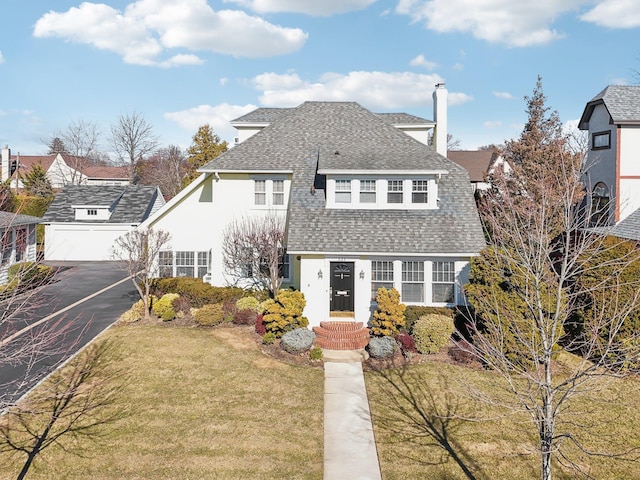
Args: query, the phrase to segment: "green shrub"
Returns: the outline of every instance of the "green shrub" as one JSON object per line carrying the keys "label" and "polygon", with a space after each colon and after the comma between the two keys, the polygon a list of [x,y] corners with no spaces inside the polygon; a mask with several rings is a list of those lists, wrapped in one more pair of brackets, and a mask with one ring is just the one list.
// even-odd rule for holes
{"label": "green shrub", "polygon": [[302,315],[306,302],[302,292],[294,290],[282,290],[275,299],[267,300],[264,305],[263,323],[267,332],[273,332],[278,339],[285,333],[294,329],[308,326],[308,319]]}
{"label": "green shrub", "polygon": [[243,310],[252,310],[257,313],[260,306],[260,302],[256,298],[252,296],[248,296],[238,299],[236,302],[236,308],[238,311]]}
{"label": "green shrub", "polygon": [[397,344],[394,338],[387,336],[381,337],[372,337],[369,342],[368,346],[368,350],[371,357],[376,358],[387,358],[392,356],[395,352],[397,348]]}
{"label": "green shrub", "polygon": [[236,287],[216,287],[204,282],[200,279],[188,277],[177,277],[173,278],[162,278],[153,280],[152,285],[152,293],[160,297],[167,293],[176,293],[183,297],[187,298],[193,307],[198,308],[208,304],[222,303],[226,301],[235,301],[244,296],[245,292],[241,289]]}
{"label": "green shrub", "polygon": [[200,326],[215,326],[221,324],[224,319],[224,311],[221,303],[217,303],[215,304],[209,304],[193,310],[192,313],[194,319]]}
{"label": "green shrub", "polygon": [[309,356],[310,360],[315,361],[321,360],[323,357],[323,349],[317,346],[314,346],[309,352]]}
{"label": "green shrub", "polygon": [[122,314],[118,320],[119,322],[124,323],[133,323],[140,320],[145,317],[145,308],[142,299],[134,303],[130,309]]}
{"label": "green shrub", "polygon": [[406,306],[405,315],[405,320],[406,322],[405,327],[406,331],[410,332],[415,322],[422,316],[430,314],[438,314],[453,317],[454,313],[453,309],[445,307],[437,307],[413,305]]}
{"label": "green shrub", "polygon": [[280,346],[288,353],[297,354],[309,350],[312,346],[316,336],[314,332],[305,328],[298,328],[287,332],[282,335]]}
{"label": "green shrub", "polygon": [[272,345],[275,341],[277,337],[276,336],[273,332],[268,332],[263,336],[262,340],[263,344],[268,345]]}
{"label": "green shrub", "polygon": [[160,299],[152,304],[152,310],[155,315],[163,321],[168,321],[172,320],[176,318],[176,312],[172,303],[181,296],[175,293],[168,293],[163,295]]}
{"label": "green shrub", "polygon": [[378,305],[377,309],[374,313],[371,322],[371,331],[374,336],[395,336],[405,327],[405,318],[404,313],[406,306],[399,302],[400,296],[395,288],[387,289],[383,287],[378,289],[376,297],[376,301]]}
{"label": "green shrub", "polygon": [[453,319],[449,316],[434,314],[429,314],[419,318],[413,326],[412,335],[414,339],[416,348],[420,353],[432,354],[437,352],[448,343],[454,331],[454,324]]}
{"label": "green shrub", "polygon": [[36,262],[20,262],[10,266],[8,270],[8,282],[12,287],[21,290],[32,288],[45,284],[51,279],[54,273],[52,268],[46,265],[40,264]]}

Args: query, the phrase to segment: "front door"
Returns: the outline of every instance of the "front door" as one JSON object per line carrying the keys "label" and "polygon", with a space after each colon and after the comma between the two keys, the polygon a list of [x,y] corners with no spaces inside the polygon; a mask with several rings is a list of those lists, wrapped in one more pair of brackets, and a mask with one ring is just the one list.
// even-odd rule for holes
{"label": "front door", "polygon": [[354,279],[353,275],[354,267],[354,262],[331,262],[330,266],[331,274],[330,286],[331,288],[331,312],[354,312],[353,290],[354,286]]}

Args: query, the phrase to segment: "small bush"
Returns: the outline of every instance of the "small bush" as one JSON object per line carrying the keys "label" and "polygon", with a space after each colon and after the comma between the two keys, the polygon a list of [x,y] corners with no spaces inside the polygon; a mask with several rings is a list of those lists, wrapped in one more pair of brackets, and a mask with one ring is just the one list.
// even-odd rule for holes
{"label": "small bush", "polygon": [[256,333],[257,333],[263,337],[266,333],[266,329],[263,322],[263,317],[262,315],[258,315],[255,326]]}
{"label": "small bush", "polygon": [[236,315],[237,311],[236,305],[235,301],[228,300],[222,303],[223,307],[224,315],[224,322],[228,322],[229,323],[233,322],[234,316]]}
{"label": "small bush", "polygon": [[376,301],[378,305],[377,309],[374,313],[371,322],[371,331],[374,336],[393,336],[398,334],[405,326],[405,318],[404,313],[406,306],[399,302],[400,296],[397,290],[393,288],[389,289],[383,287],[378,289],[376,297]]}
{"label": "small bush", "polygon": [[262,343],[266,345],[271,345],[275,342],[276,338],[276,335],[272,332],[268,332],[263,336]]}
{"label": "small bush", "polygon": [[180,317],[180,314],[185,314],[190,312],[191,308],[191,303],[188,298],[179,296],[174,299],[172,303],[174,311],[176,312],[176,316]]}
{"label": "small bush", "polygon": [[257,313],[260,305],[260,301],[258,301],[255,297],[251,296],[247,296],[237,300],[235,305],[237,310],[245,310],[247,309],[252,310]]}
{"label": "small bush", "polygon": [[396,350],[397,344],[394,338],[389,336],[385,336],[381,337],[372,337],[369,342],[368,346],[368,350],[371,357],[380,359],[383,358],[387,358],[392,356]]}
{"label": "small bush", "polygon": [[453,317],[454,313],[453,309],[445,307],[437,307],[413,305],[406,306],[405,315],[405,320],[406,322],[405,327],[406,331],[411,332],[414,324],[420,317],[430,314],[438,314]]}
{"label": "small bush", "polygon": [[243,309],[237,311],[233,317],[233,323],[237,325],[255,325],[258,315],[255,310],[251,309]]}
{"label": "small bush", "polygon": [[192,310],[192,316],[197,323],[202,326],[215,326],[221,324],[224,319],[224,312],[222,304],[217,303],[215,304],[211,304],[205,305],[197,309]]}
{"label": "small bush", "polygon": [[396,340],[400,347],[403,352],[418,353],[415,344],[414,338],[410,334],[403,332],[396,336]]}
{"label": "small bush", "polygon": [[133,323],[142,319],[145,317],[145,309],[144,304],[142,299],[141,299],[134,303],[130,309],[122,314],[118,321],[124,323]]}
{"label": "small bush", "polygon": [[476,356],[472,353],[473,347],[467,340],[462,340],[457,343],[459,344],[454,345],[449,348],[449,354],[452,359],[457,363],[462,364],[469,364],[473,363],[477,360]]}
{"label": "small bush", "polygon": [[174,293],[168,293],[163,295],[160,299],[152,304],[152,310],[155,315],[163,321],[170,321],[176,318],[176,313],[173,306],[173,301],[179,298],[179,295]]}
{"label": "small bush", "polygon": [[302,315],[306,302],[302,292],[294,290],[282,290],[275,299],[272,299],[265,302],[264,307],[263,322],[267,332],[273,332],[277,337],[281,337],[284,333],[298,328],[302,328],[308,326],[308,319]]}
{"label": "small bush", "polygon": [[46,284],[53,277],[54,273],[53,269],[47,265],[39,264],[35,262],[21,262],[11,265],[8,269],[8,283],[13,289],[24,290],[37,287]]}
{"label": "small bush", "polygon": [[323,357],[323,349],[317,346],[313,346],[309,352],[309,356],[310,360],[314,361],[318,361],[322,359]]}
{"label": "small bush", "polygon": [[287,332],[282,335],[280,345],[282,349],[289,353],[296,354],[309,350],[312,346],[316,336],[314,332],[305,328],[298,328]]}
{"label": "small bush", "polygon": [[414,324],[412,333],[418,352],[425,354],[432,354],[437,352],[448,343],[454,331],[454,325],[452,317],[436,314],[429,314],[419,318]]}

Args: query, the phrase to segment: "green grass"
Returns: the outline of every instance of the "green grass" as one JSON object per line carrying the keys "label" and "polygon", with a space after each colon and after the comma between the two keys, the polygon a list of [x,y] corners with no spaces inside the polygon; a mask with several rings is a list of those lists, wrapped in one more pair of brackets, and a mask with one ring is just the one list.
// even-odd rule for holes
{"label": "green grass", "polygon": [[[256,347],[247,328],[200,329],[195,328],[146,327],[114,327],[105,335],[122,346],[121,366],[131,375],[119,406],[129,414],[125,418],[105,428],[99,441],[76,445],[72,454],[56,447],[43,452],[28,475],[29,479],[222,479],[322,479],[322,446],[323,370],[288,365],[264,356]],[[15,478],[20,464],[16,459],[1,458],[0,478]]]}

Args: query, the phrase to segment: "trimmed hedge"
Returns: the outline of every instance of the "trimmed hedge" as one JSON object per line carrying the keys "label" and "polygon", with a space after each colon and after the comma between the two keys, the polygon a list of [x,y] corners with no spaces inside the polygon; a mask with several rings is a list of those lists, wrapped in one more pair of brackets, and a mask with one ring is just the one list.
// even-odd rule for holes
{"label": "trimmed hedge", "polygon": [[414,305],[410,305],[406,307],[404,314],[406,323],[405,327],[406,331],[411,332],[414,324],[420,317],[431,314],[437,314],[447,316],[453,318],[455,314],[454,310],[452,308],[444,307],[435,307]]}
{"label": "trimmed hedge", "polygon": [[215,326],[221,324],[224,320],[224,310],[222,304],[219,303],[215,304],[208,304],[196,309],[192,309],[192,316],[197,323],[202,326]]}
{"label": "trimmed hedge", "polygon": [[247,293],[239,287],[215,287],[209,284],[205,283],[200,279],[188,277],[177,277],[175,278],[162,278],[153,280],[152,285],[152,293],[159,297],[167,293],[175,293],[189,300],[190,304],[195,308],[199,308],[205,305],[210,304],[223,303],[228,301],[235,302]]}
{"label": "trimmed hedge", "polygon": [[436,353],[448,343],[454,331],[454,323],[452,318],[448,316],[436,314],[430,314],[421,317],[414,323],[412,334],[418,352],[425,354],[431,354]]}

